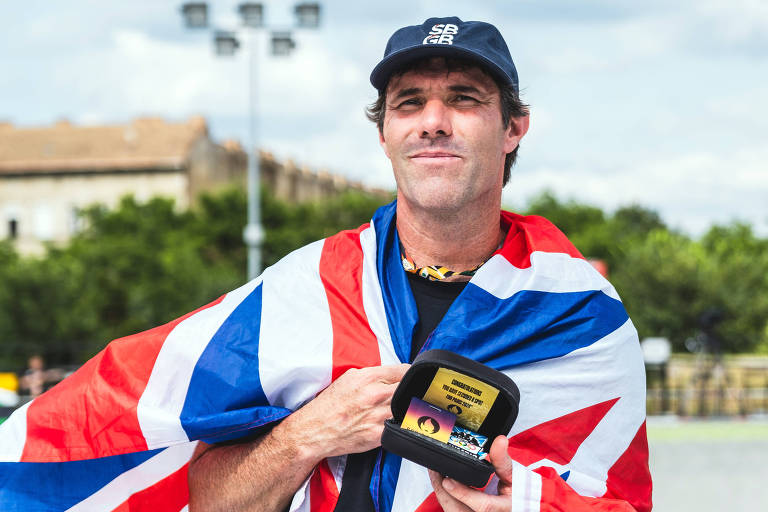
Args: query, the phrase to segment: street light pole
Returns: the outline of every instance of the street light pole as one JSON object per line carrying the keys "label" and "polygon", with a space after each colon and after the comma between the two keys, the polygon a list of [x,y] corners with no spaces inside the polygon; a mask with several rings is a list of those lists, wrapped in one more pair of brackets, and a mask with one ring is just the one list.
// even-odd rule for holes
{"label": "street light pole", "polygon": [[[258,55],[256,49],[256,28],[263,28],[263,7],[262,3],[244,2],[238,8],[247,36],[249,68],[249,141],[247,183],[248,206],[247,211],[247,223],[243,231],[243,239],[247,247],[248,260],[247,275],[249,280],[256,278],[262,271],[261,247],[264,239],[264,232],[261,222],[260,183],[260,160],[257,147],[256,86],[256,72]],[[188,28],[208,28],[208,5],[204,2],[191,2],[183,4],[181,10]],[[315,28],[319,27],[320,9],[319,3],[306,2],[295,5],[294,10],[298,28]],[[217,55],[233,55],[239,47],[239,42],[233,32],[217,32],[215,36]],[[272,33],[272,52],[276,55],[288,55],[295,44],[289,32]]]}
{"label": "street light pole", "polygon": [[256,114],[256,60],[258,56],[256,50],[255,32],[252,28],[248,30],[249,72],[249,146],[247,186],[248,203],[247,220],[243,235],[248,254],[247,276],[249,281],[256,278],[261,272],[262,261],[261,256],[261,248],[264,237],[264,231],[261,224],[260,185],[260,158],[256,144],[257,137]]}

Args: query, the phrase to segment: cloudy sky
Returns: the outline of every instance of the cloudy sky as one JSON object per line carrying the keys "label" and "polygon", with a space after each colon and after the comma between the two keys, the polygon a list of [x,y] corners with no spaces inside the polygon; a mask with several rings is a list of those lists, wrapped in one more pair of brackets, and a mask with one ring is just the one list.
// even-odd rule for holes
{"label": "cloudy sky", "polygon": [[[710,224],[742,220],[751,222],[762,235],[768,232],[768,4],[762,0],[545,0],[467,1],[395,0],[374,3],[342,0],[324,0],[322,28],[296,32],[296,53],[285,59],[268,56],[266,31],[256,36],[259,146],[310,167],[327,169],[376,186],[394,188],[390,167],[379,147],[375,128],[364,118],[363,107],[376,97],[367,75],[380,58],[387,38],[397,27],[421,23],[426,17],[456,15],[465,20],[489,20],[498,26],[506,39],[519,71],[523,99],[532,106],[531,126],[505,194],[506,205],[522,207],[530,197],[547,188],[562,198],[575,198],[609,209],[635,202],[658,210],[667,223],[699,236]],[[207,117],[214,139],[236,138],[247,142],[248,52],[229,59],[213,56],[210,31],[195,32],[183,29],[178,1],[136,0],[129,2],[16,0],[3,2],[0,35],[0,119],[24,126],[45,125],[64,118],[78,124],[125,122],[145,114],[178,121],[199,113]],[[292,2],[265,1],[269,28],[286,28],[292,24]],[[209,2],[214,25],[224,29],[237,27],[236,1]]]}

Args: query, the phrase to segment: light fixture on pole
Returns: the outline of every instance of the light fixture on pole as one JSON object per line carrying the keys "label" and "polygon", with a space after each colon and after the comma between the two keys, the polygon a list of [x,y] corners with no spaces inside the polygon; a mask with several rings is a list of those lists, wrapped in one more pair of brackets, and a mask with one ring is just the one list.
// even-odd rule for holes
{"label": "light fixture on pole", "polygon": [[305,28],[317,28],[320,23],[320,6],[318,3],[310,2],[302,3],[295,6],[294,10],[297,20],[298,27]]}
{"label": "light fixture on pole", "polygon": [[273,31],[271,39],[271,51],[274,56],[288,56],[295,47],[295,43],[290,32],[284,31],[274,32]]}
{"label": "light fixture on pole", "polygon": [[207,4],[202,2],[190,2],[182,5],[181,11],[187,28],[207,28],[208,25]]}
{"label": "light fixture on pole", "polygon": [[[243,232],[243,238],[248,250],[248,280],[256,278],[261,273],[261,247],[264,237],[264,232],[261,225],[259,157],[256,148],[256,102],[255,79],[257,55],[255,48],[255,30],[264,27],[264,7],[262,3],[244,2],[237,7],[243,25],[249,34],[247,38],[249,53],[249,121],[250,137],[248,155],[247,191],[248,201],[248,220]],[[208,24],[208,8],[205,2],[184,3],[181,9],[187,28],[206,28]],[[320,7],[318,3],[305,2],[295,6],[294,10],[297,26],[301,28],[318,28],[320,18]],[[240,39],[234,31],[215,31],[214,40],[217,55],[228,56],[234,55],[240,47]],[[288,56],[296,45],[289,31],[273,32],[271,39],[271,50],[273,55]]]}
{"label": "light fixture on pole", "polygon": [[238,8],[244,27],[245,26],[252,28],[259,28],[263,26],[263,17],[264,9],[262,4],[260,3],[245,2],[240,4]]}
{"label": "light fixture on pole", "polygon": [[216,31],[214,38],[214,45],[216,54],[220,56],[233,56],[239,48],[240,44],[234,33],[230,31]]}

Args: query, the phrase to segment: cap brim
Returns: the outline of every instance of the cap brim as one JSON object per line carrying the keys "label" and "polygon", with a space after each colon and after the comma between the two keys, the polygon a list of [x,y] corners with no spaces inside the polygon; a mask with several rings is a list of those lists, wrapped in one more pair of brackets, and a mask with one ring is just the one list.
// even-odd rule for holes
{"label": "cap brim", "polygon": [[502,69],[491,60],[473,51],[458,46],[443,44],[434,44],[432,45],[417,45],[401,49],[384,58],[373,70],[370,76],[370,82],[377,90],[381,91],[386,87],[393,72],[410,62],[421,58],[433,56],[446,57],[459,57],[476,61],[485,70],[489,72],[503,83],[509,85],[513,85],[517,90],[517,83]]}

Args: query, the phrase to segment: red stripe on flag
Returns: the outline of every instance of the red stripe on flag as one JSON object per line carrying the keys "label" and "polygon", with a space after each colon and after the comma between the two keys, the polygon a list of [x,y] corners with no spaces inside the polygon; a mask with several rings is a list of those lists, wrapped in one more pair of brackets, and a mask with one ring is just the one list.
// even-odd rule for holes
{"label": "red stripe on flag", "polygon": [[501,223],[507,234],[503,246],[499,252],[513,265],[518,268],[527,268],[531,266],[530,255],[536,251],[567,254],[575,258],[584,258],[581,254],[558,228],[549,221],[542,217],[533,215],[529,216],[523,216],[509,212],[501,211]]}
{"label": "red stripe on flag", "polygon": [[[326,292],[333,331],[332,366],[332,380],[335,380],[349,369],[376,366],[381,364],[377,340],[369,325],[363,304],[362,276],[363,270],[363,253],[359,234],[370,225],[365,224],[356,230],[343,231],[325,240],[319,264],[319,273]],[[327,460],[323,460],[317,467],[310,480],[310,512],[330,512],[334,510],[339,498],[339,490],[328,465]]]}
{"label": "red stripe on flag", "polygon": [[68,378],[33,401],[27,412],[27,438],[21,458],[21,462],[58,462],[96,458],[145,450],[147,446],[139,424],[136,411],[139,399],[144,391],[160,350],[167,336],[179,323],[196,313],[219,303],[223,297],[165,325],[140,333],[115,340]]}
{"label": "red stripe on flag", "polygon": [[508,452],[513,459],[526,466],[544,459],[563,465],[569,463],[580,446],[619,399],[615,398],[568,414],[535,426],[510,438]]}
{"label": "red stripe on flag", "polygon": [[119,506],[112,512],[178,512],[189,503],[189,496],[187,480],[188,472],[188,463],[183,467],[157,483],[145,489],[134,494]]}
{"label": "red stripe on flag", "polygon": [[310,512],[333,512],[339,499],[339,490],[328,465],[327,460],[323,460],[317,467],[311,477],[309,482],[310,490]]}
{"label": "red stripe on flag", "polygon": [[350,368],[360,368],[381,365],[377,338],[369,326],[363,303],[362,277],[363,269],[363,253],[360,240],[360,232],[369,227],[367,223],[356,230],[344,231],[327,239],[324,244],[319,265],[320,276],[327,295],[333,331],[333,357],[332,380],[336,379]]}
{"label": "red stripe on flag", "polygon": [[610,499],[585,497],[575,492],[557,473],[552,467],[542,467],[533,471],[542,476],[541,500],[540,512],[636,512],[627,501]]}
{"label": "red stripe on flag", "polygon": [[652,507],[651,497],[652,493],[652,482],[648,462],[649,456],[645,421],[644,421],[627,449],[609,471],[606,484],[607,490],[605,497],[625,499],[631,503],[638,512],[649,512]]}

